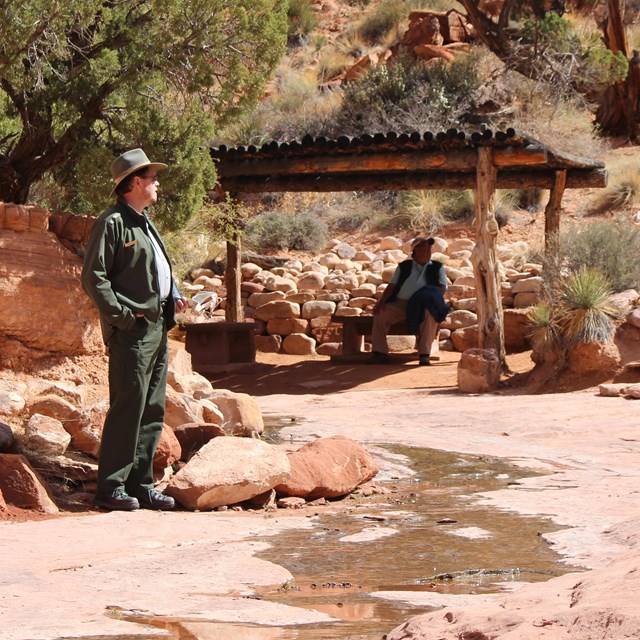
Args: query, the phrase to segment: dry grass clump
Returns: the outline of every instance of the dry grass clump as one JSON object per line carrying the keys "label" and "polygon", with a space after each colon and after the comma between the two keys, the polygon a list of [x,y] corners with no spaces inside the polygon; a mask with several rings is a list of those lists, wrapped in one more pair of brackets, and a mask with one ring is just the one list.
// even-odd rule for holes
{"label": "dry grass clump", "polygon": [[607,148],[607,143],[596,135],[593,125],[593,119],[589,106],[580,96],[568,93],[553,86],[527,79],[516,73],[507,73],[505,77],[512,93],[514,109],[511,121],[516,128],[525,132],[532,137],[560,151],[564,151],[579,156],[597,159],[603,155]]}
{"label": "dry grass clump", "polygon": [[353,65],[355,61],[353,58],[334,49],[325,49],[320,55],[317,68],[318,81],[321,83],[327,82],[336,78]]}
{"label": "dry grass clump", "polygon": [[612,163],[607,166],[609,177],[607,187],[598,191],[589,204],[589,213],[598,214],[616,211],[631,206],[636,206],[640,204],[640,160],[636,158],[626,158],[620,161]]}
{"label": "dry grass clump", "polygon": [[391,44],[399,38],[403,31],[402,27],[405,18],[408,14],[406,5],[400,0],[384,0],[379,3],[371,6],[369,10],[355,26],[354,30],[363,41],[370,46],[384,44]]}
{"label": "dry grass clump", "polygon": [[320,135],[328,128],[341,104],[341,95],[336,91],[322,91],[319,87],[320,82],[315,70],[311,68],[300,72],[283,63],[278,70],[273,94],[262,102],[250,113],[226,129],[219,137],[221,141],[231,145],[244,144],[254,144],[259,145],[268,140],[287,140],[300,138],[307,134]]}

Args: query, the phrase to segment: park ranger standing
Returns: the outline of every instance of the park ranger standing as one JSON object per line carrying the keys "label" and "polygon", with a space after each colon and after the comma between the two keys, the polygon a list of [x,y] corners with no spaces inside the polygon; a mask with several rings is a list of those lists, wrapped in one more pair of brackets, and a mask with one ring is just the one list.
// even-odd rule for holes
{"label": "park ranger standing", "polygon": [[174,500],[153,488],[153,458],[163,429],[168,356],[167,331],[175,325],[175,312],[184,310],[186,305],[173,280],[170,262],[160,235],[148,216],[147,207],[157,202],[158,172],[167,168],[167,164],[150,162],[142,149],[134,149],[124,153],[113,162],[111,171],[115,186],[112,193],[118,201],[96,220],[87,247],[81,279],[84,289],[99,311],[103,337],[109,353],[109,383],[110,405],[103,429],[99,459],[98,482],[95,505],[106,509],[131,511],[140,508],[166,510],[174,508]]}

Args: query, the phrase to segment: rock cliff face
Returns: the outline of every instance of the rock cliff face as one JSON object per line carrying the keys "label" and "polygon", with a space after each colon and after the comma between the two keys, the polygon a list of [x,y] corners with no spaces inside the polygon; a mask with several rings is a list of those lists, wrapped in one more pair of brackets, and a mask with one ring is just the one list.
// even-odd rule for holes
{"label": "rock cliff face", "polygon": [[50,225],[55,229],[56,216],[38,207],[22,206],[0,203],[0,305],[0,367],[24,369],[38,359],[54,355],[65,357],[103,352],[97,315],[90,301],[82,290],[79,277],[82,264],[81,258],[70,250],[68,239],[64,244],[60,237],[50,230]]}

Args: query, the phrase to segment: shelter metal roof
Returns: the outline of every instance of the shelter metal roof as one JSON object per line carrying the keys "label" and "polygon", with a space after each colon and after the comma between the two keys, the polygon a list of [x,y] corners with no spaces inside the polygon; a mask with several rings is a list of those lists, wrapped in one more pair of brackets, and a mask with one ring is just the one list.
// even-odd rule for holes
{"label": "shelter metal roof", "polygon": [[477,184],[477,160],[479,147],[490,147],[497,172],[496,188],[552,188],[558,171],[566,171],[566,188],[601,187],[606,186],[606,170],[603,162],[558,151],[510,127],[505,131],[494,132],[488,129],[469,133],[456,129],[435,133],[427,132],[366,134],[355,137],[341,136],[335,139],[308,136],[287,142],[272,141],[259,146],[218,147],[209,149],[211,156],[216,164],[220,186],[225,192],[242,193],[301,191],[321,192],[338,191],[366,191],[420,189],[459,189],[474,188]]}

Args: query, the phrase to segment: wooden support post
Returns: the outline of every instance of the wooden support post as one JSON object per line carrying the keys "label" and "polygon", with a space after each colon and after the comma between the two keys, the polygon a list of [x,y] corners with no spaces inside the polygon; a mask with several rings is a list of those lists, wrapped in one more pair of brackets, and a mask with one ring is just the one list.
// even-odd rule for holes
{"label": "wooden support post", "polygon": [[500,361],[503,370],[506,370],[506,355],[504,343],[503,311],[496,253],[498,230],[498,224],[495,218],[494,207],[497,170],[493,162],[491,147],[478,147],[477,182],[475,196],[475,215],[476,245],[472,253],[471,260],[473,264],[476,287],[478,318],[479,346],[484,349],[493,349]]}
{"label": "wooden support post", "polygon": [[227,253],[226,257],[225,282],[227,293],[225,313],[225,317],[228,322],[242,322],[244,318],[241,303],[241,241],[240,234],[236,231],[233,238],[226,243]]}
{"label": "wooden support post", "polygon": [[567,170],[559,170],[555,172],[555,180],[554,185],[551,191],[549,200],[545,209],[545,251],[549,254],[557,251],[560,226],[560,218],[562,199],[566,184],[567,174]]}

